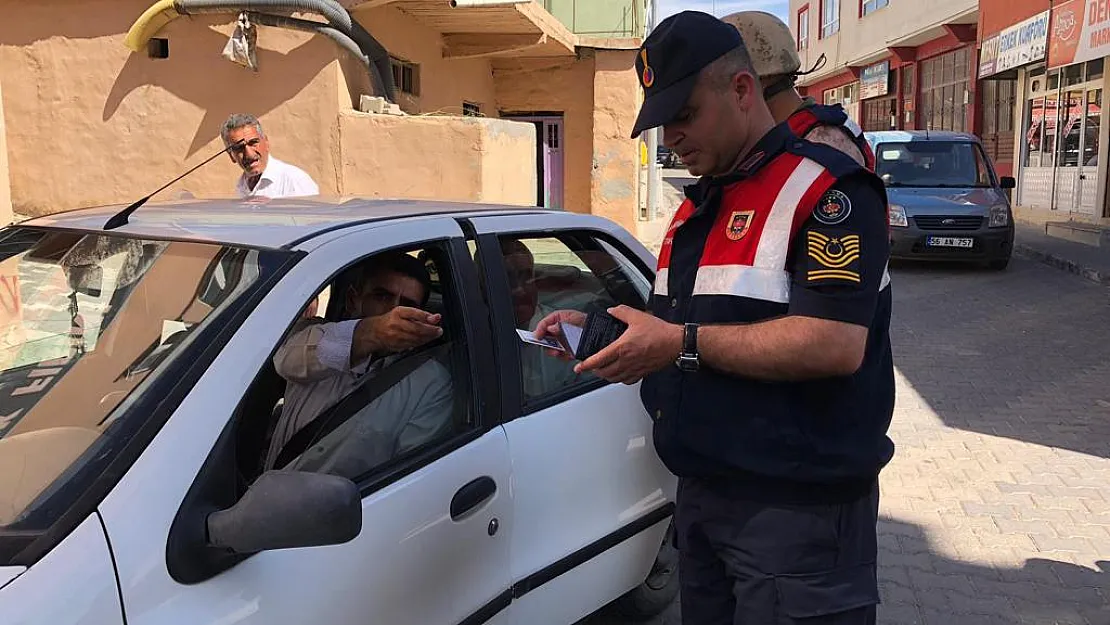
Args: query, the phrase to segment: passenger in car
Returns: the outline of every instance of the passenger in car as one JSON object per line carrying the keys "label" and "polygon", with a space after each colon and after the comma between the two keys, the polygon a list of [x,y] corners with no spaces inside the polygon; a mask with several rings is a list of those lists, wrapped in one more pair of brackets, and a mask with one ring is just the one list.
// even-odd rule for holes
{"label": "passenger in car", "polygon": [[[533,329],[539,321],[554,311],[565,308],[576,308],[570,301],[559,301],[559,294],[549,293],[541,300],[536,281],[534,256],[528,247],[518,239],[502,238],[500,243],[509,279],[517,329]],[[547,357],[543,350],[529,345],[521,345],[521,361],[525,398],[535,398],[573,383],[580,377],[574,371],[574,363]]]}
{"label": "passenger in car", "polygon": [[[266,459],[266,467],[272,469],[284,447],[295,434],[358,387],[366,375],[388,368],[411,350],[442,336],[441,315],[424,311],[430,292],[430,278],[422,262],[406,254],[392,254],[366,262],[346,293],[344,321],[328,322],[318,318],[300,320],[288,340],[279,349],[273,359],[276,370],[287,382],[282,413],[275,428]],[[450,426],[453,406],[452,379],[446,367],[435,360],[428,360],[306,451],[294,464],[297,470],[328,472],[355,478],[397,454],[432,440]]]}

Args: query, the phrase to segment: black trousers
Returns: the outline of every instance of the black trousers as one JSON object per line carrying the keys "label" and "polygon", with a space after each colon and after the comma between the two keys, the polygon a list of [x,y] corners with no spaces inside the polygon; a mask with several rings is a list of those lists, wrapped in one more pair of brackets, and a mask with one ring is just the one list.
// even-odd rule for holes
{"label": "black trousers", "polygon": [[683,625],[874,625],[879,601],[876,564],[877,548],[878,485],[869,496],[847,504],[773,505],[740,500],[701,480],[683,478],[679,484],[675,517],[676,540],[680,553],[681,608]]}

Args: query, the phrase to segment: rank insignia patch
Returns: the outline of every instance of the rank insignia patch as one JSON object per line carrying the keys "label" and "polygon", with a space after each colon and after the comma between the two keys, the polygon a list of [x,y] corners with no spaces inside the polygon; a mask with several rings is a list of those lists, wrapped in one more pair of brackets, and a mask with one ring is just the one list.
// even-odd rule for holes
{"label": "rank insignia patch", "polygon": [[826,192],[818,202],[813,213],[815,218],[820,222],[829,225],[835,225],[841,223],[847,219],[851,212],[851,202],[847,195],[838,190],[834,189]]}
{"label": "rank insignia patch", "polygon": [[822,283],[848,283],[857,284],[861,283],[860,268],[860,237],[856,234],[847,233],[832,235],[814,231],[807,231],[807,282],[811,284]]}
{"label": "rank insignia patch", "polygon": [[754,210],[748,211],[737,211],[733,212],[726,226],[726,236],[733,241],[739,241],[746,235],[749,230],[755,214]]}

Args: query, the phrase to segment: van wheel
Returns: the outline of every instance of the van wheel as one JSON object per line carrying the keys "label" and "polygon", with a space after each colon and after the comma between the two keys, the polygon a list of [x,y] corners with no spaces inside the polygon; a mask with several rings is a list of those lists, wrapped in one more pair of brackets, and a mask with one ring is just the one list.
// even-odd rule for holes
{"label": "van wheel", "polygon": [[997,271],[1001,271],[1006,269],[1010,261],[1010,257],[1009,256],[1003,259],[995,260],[988,262],[988,267],[992,270]]}
{"label": "van wheel", "polygon": [[611,606],[614,613],[628,619],[638,621],[647,620],[663,612],[677,597],[679,590],[678,564],[679,560],[678,550],[673,545],[674,524],[672,520],[669,524],[655,562],[646,580],[640,585],[614,601]]}

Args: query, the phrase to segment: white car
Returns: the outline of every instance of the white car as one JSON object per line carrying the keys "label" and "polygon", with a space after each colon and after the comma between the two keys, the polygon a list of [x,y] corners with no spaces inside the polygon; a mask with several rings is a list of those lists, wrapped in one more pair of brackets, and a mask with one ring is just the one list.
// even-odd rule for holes
{"label": "white car", "polygon": [[[642,617],[665,609],[677,592],[676,557],[668,539],[676,481],[654,454],[650,419],[634,386],[606,383],[522,341],[515,330],[555,307],[602,308],[620,303],[644,308],[653,278],[653,256],[622,228],[600,217],[535,209],[430,202],[311,198],[254,203],[219,199],[144,205],[121,227],[104,229],[119,207],[86,209],[39,218],[0,230],[0,623],[7,625],[340,625],[571,624],[609,604]],[[432,281],[427,309],[442,314],[443,337],[433,343],[435,367],[449,376],[445,427],[414,445],[396,444],[388,456],[357,476],[298,470],[296,462],[268,466],[265,459],[273,425],[284,407],[285,380],[275,372],[274,354],[305,314],[337,320],[344,310],[351,273],[387,249],[406,252],[424,262]],[[505,262],[498,239],[521,240],[534,257],[534,274]],[[343,441],[333,427],[312,440],[315,451]],[[365,396],[366,403],[398,390],[418,395],[419,385],[397,385]],[[324,412],[345,424],[352,415]]]}

